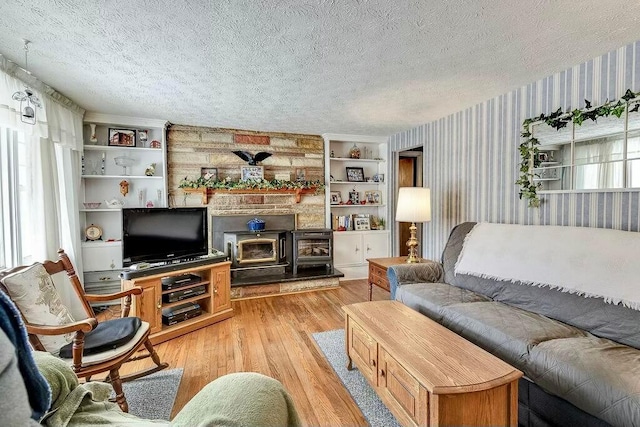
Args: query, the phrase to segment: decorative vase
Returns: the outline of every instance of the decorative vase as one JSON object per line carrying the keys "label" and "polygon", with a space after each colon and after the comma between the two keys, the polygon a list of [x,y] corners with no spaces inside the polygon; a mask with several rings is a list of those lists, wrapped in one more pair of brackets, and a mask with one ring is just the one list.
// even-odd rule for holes
{"label": "decorative vase", "polygon": [[358,147],[355,142],[353,146],[349,151],[349,157],[353,159],[360,159],[361,153],[361,151],[359,147]]}
{"label": "decorative vase", "polygon": [[98,141],[96,134],[96,124],[90,123],[92,124],[89,124],[91,131],[91,132],[89,140],[90,142],[97,143]]}

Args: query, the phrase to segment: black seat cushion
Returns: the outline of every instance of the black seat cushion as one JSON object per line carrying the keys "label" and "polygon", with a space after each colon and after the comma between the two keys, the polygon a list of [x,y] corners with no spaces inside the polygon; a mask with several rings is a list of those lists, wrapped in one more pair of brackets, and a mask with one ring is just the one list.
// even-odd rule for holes
{"label": "black seat cushion", "polygon": [[[95,329],[85,334],[83,355],[87,355],[96,354],[105,351],[114,349],[128,342],[134,337],[141,325],[141,320],[137,317],[127,317],[109,320],[99,323]],[[59,356],[63,358],[73,358],[72,349],[73,343],[69,343],[60,349]]]}

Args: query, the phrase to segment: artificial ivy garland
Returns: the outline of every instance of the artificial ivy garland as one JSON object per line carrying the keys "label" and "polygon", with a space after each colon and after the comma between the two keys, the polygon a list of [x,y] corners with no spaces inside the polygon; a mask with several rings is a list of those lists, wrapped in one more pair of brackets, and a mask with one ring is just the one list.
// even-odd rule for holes
{"label": "artificial ivy garland", "polygon": [[[563,112],[561,108],[548,115],[543,113],[536,117],[525,119],[522,124],[521,137],[526,138],[519,146],[519,150],[521,158],[520,167],[520,177],[515,183],[520,186],[519,198],[528,200],[528,207],[539,207],[540,203],[537,191],[541,184],[533,181],[535,174],[532,170],[541,166],[538,157],[540,142],[532,136],[529,127],[533,122],[543,121],[548,125],[558,130],[567,126],[570,121],[579,126],[586,120],[596,121],[598,117],[606,117],[612,115],[620,118],[628,106],[630,101],[640,96],[640,92],[635,93],[628,89],[618,102],[606,101],[603,105],[593,108],[590,101],[585,99],[585,109],[576,109]],[[637,112],[640,108],[640,103],[636,103],[629,112]],[[532,163],[533,167],[529,168]]]}
{"label": "artificial ivy garland", "polygon": [[200,188],[223,189],[233,190],[244,189],[244,190],[251,189],[279,190],[284,189],[315,189],[320,190],[324,189],[324,183],[318,180],[314,181],[289,181],[277,180],[253,179],[242,181],[233,181],[228,177],[222,180],[218,180],[211,178],[200,177],[196,179],[189,179],[186,177],[179,183],[179,188]]}

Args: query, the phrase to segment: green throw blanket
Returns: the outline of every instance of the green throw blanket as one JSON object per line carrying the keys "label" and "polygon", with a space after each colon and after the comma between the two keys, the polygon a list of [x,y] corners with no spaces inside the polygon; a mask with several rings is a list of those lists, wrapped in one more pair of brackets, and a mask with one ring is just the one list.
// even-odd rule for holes
{"label": "green throw blanket", "polygon": [[301,423],[292,400],[280,382],[272,378],[256,373],[236,373],[223,376],[210,383],[191,399],[170,423],[162,420],[147,420],[122,412],[117,404],[107,401],[112,389],[110,384],[99,382],[80,384],[72,369],[62,360],[47,353],[34,352],[34,357],[39,369],[50,385],[52,393],[52,405],[42,423],[50,427],[73,427],[102,425],[123,426],[145,426],[152,425],[183,427],[192,426],[243,427],[248,426],[275,427],[288,426],[299,427]]}
{"label": "green throw blanket", "polygon": [[169,426],[168,422],[159,420],[155,421],[147,420],[122,412],[117,404],[107,401],[113,390],[111,384],[100,382],[90,382],[80,385],[74,372],[63,360],[44,352],[34,352],[34,357],[39,370],[49,383],[52,393],[52,405],[41,424],[51,427],[75,427],[97,425],[116,425],[139,426],[153,424]]}

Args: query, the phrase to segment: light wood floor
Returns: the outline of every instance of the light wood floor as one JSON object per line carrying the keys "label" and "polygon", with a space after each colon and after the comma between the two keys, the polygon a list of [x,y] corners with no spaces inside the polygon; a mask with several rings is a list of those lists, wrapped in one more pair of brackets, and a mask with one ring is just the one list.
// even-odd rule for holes
{"label": "light wood floor", "polygon": [[[277,379],[282,382],[291,395],[304,424],[316,426],[368,425],[355,403],[316,345],[311,333],[344,328],[344,315],[340,306],[367,300],[368,288],[365,280],[343,282],[339,289],[237,301],[233,301],[234,317],[156,346],[161,360],[168,362],[171,368],[185,368],[172,417],[205,385],[218,377],[229,373],[245,371],[259,372]],[[374,286],[373,300],[389,299],[389,293]],[[150,362],[134,362],[123,368],[122,373],[134,371]]]}

